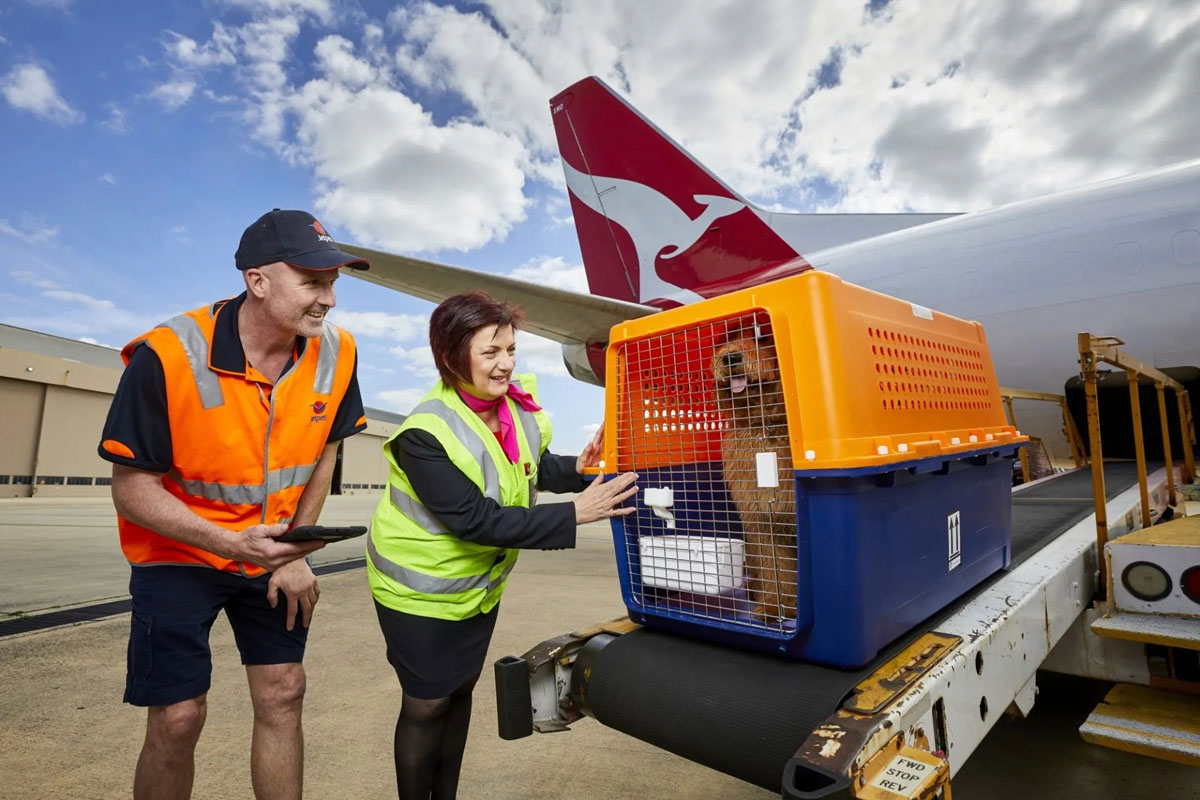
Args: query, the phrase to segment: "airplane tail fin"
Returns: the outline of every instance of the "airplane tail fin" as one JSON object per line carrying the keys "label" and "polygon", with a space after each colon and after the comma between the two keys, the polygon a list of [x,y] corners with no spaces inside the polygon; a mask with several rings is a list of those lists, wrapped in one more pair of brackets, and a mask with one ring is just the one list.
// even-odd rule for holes
{"label": "airplane tail fin", "polygon": [[717,295],[732,288],[800,271],[810,266],[763,218],[766,214],[733,191],[599,79],[589,76],[550,99],[550,105],[584,263],[592,293],[616,299],[665,306]]}

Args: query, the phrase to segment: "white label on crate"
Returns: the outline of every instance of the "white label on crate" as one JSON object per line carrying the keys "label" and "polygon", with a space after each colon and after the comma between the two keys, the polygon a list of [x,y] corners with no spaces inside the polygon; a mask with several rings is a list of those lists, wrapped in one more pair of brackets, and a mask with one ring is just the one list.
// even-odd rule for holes
{"label": "white label on crate", "polygon": [[933,765],[897,754],[873,779],[868,785],[906,797],[915,796],[916,792],[927,781],[935,776]]}
{"label": "white label on crate", "polygon": [[948,571],[951,571],[960,565],[961,561],[961,549],[962,547],[960,513],[958,510],[947,516],[948,548]]}
{"label": "white label on crate", "polygon": [[757,467],[757,485],[761,488],[779,488],[779,482],[777,456],[775,452],[768,451],[756,453]]}
{"label": "white label on crate", "polygon": [[914,303],[910,303],[914,316],[929,320],[933,320],[933,314],[931,309]]}

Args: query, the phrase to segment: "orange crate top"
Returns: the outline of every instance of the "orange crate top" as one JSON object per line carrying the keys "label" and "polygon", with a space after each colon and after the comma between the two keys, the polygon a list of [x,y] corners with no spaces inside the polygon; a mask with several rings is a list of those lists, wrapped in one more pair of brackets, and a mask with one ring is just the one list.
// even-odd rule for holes
{"label": "orange crate top", "polygon": [[813,271],[613,326],[607,353],[606,463],[623,470],[720,460],[722,430],[728,423],[719,410],[712,368],[713,351],[733,332],[754,325],[773,340],[778,359],[794,467],[799,470],[865,468],[936,456],[951,456],[1028,440],[1007,423],[983,326],[844,282],[830,273]]}

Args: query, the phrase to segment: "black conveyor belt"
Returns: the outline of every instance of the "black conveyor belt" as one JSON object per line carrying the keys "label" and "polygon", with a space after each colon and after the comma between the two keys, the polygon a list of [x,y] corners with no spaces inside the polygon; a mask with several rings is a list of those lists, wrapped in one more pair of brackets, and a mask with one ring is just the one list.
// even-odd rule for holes
{"label": "black conveyor belt", "polygon": [[[891,645],[870,664],[856,671],[844,671],[730,648],[644,629],[616,637],[587,654],[591,670],[577,670],[587,711],[601,723],[676,754],[773,791],[779,791],[784,766],[813,729],[834,712],[852,688],[916,638],[935,627],[961,604],[999,578],[1001,572]],[[1013,494],[1013,567],[1094,512],[1090,470],[1080,469]],[[1136,466],[1132,461],[1104,465],[1108,500],[1136,483]]]}

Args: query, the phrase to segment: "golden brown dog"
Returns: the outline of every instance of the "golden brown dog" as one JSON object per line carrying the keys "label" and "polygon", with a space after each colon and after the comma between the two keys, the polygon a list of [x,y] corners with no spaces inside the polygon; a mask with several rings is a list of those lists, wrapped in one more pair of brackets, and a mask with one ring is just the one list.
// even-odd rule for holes
{"label": "golden brown dog", "polygon": [[[717,407],[726,423],[722,438],[723,476],[743,522],[749,599],[755,604],[752,613],[758,620],[771,621],[796,616],[796,526],[793,473],[786,415],[775,347],[769,336],[756,338],[753,329],[743,331],[715,349],[711,368],[716,383]],[[756,453],[774,451],[779,471],[778,488],[766,488],[758,486]]]}

